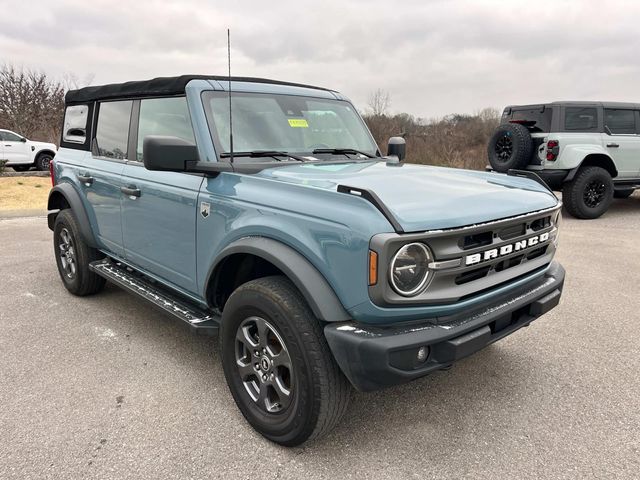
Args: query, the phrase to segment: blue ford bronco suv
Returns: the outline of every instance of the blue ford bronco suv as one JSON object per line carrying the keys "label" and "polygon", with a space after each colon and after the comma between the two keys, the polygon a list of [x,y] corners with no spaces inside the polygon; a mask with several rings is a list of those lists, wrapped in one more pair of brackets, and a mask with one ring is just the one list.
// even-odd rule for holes
{"label": "blue ford bronco suv", "polygon": [[48,199],[48,224],[53,233],[55,259],[63,285],[74,295],[96,294],[109,281],[137,295],[203,333],[218,335],[224,373],[233,398],[250,424],[266,438],[291,447],[323,435],[336,425],[346,410],[352,386],[366,392],[415,379],[450,365],[527,325],[559,304],[565,272],[553,259],[557,245],[561,203],[531,174],[482,172],[405,164],[403,138],[392,137],[384,157],[350,100],[333,90],[256,78],[183,76],[78,89],[67,93],[61,147],[51,166],[53,186]]}

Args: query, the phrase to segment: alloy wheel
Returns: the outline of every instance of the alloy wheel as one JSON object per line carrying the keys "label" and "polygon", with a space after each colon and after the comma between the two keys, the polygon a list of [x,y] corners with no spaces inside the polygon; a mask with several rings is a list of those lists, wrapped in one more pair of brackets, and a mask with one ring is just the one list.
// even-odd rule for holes
{"label": "alloy wheel", "polygon": [[235,353],[237,369],[245,389],[249,396],[257,405],[260,409],[268,413],[278,413],[286,409],[291,403],[293,395],[293,369],[290,355],[282,338],[273,325],[257,315],[244,320],[237,329]]}
{"label": "alloy wheel", "polygon": [[585,204],[590,208],[594,208],[601,204],[605,197],[606,191],[606,187],[605,183],[599,180],[593,180],[586,185],[583,197]]}
{"label": "alloy wheel", "polygon": [[509,135],[505,134],[498,139],[495,146],[495,150],[498,157],[500,161],[504,162],[508,161],[511,157],[513,152],[513,143],[511,138]]}
{"label": "alloy wheel", "polygon": [[75,277],[77,269],[76,264],[76,255],[72,237],[67,228],[62,228],[59,235],[59,254],[61,261],[62,268],[67,278],[72,279]]}

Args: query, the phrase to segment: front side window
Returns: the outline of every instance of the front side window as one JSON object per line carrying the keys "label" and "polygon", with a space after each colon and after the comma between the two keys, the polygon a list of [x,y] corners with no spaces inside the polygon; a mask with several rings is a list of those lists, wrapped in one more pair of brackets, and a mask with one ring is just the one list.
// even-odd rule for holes
{"label": "front side window", "polygon": [[161,98],[141,100],[137,144],[136,157],[138,161],[142,161],[142,154],[144,138],[149,135],[157,135],[178,137],[191,143],[195,143],[194,134],[186,102],[186,98],[182,97],[174,98]]}
{"label": "front side window", "polygon": [[12,132],[4,131],[5,132],[0,132],[0,135],[4,141],[17,142],[21,141],[21,137],[18,135]]}
{"label": "front side window", "polygon": [[99,105],[97,125],[95,140],[96,144],[97,154],[104,157],[116,159],[123,159],[127,158],[127,149],[129,133],[129,129],[132,106],[132,101],[118,101],[114,102],[106,102]]}
{"label": "front side window", "polygon": [[[351,104],[345,101],[289,95],[248,93],[234,92],[232,96],[232,117],[234,152],[269,151],[283,151],[289,153],[310,153],[317,149],[355,149],[373,155],[377,153],[377,147],[363,122]],[[229,108],[228,94],[223,92],[204,92],[203,98],[211,133],[215,143],[222,153],[228,153],[230,149]]]}
{"label": "front side window", "polygon": [[633,110],[619,109],[605,109],[605,126],[609,129],[612,134],[636,134],[635,118],[635,114]]}
{"label": "front side window", "polygon": [[86,140],[86,133],[88,114],[89,109],[88,105],[74,105],[66,108],[63,124],[63,141],[73,143],[84,144]]}
{"label": "front side window", "polygon": [[580,131],[589,130],[597,128],[597,109],[594,107],[567,107],[565,110],[565,130],[576,130]]}

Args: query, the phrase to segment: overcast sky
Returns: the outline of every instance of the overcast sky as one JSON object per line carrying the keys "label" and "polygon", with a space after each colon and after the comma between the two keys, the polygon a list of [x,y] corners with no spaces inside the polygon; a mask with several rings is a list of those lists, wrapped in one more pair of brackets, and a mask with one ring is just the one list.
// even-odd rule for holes
{"label": "overcast sky", "polygon": [[375,0],[272,1],[154,0],[0,0],[0,62],[42,70],[57,76],[72,72],[79,78],[93,77],[92,85],[189,73],[226,74],[226,27],[232,30],[232,74],[240,76],[257,76],[318,85],[338,90],[352,99],[361,110],[366,109],[368,95],[378,87],[390,93],[392,113],[404,111],[427,119],[451,113],[472,113],[484,107],[502,108],[507,104],[573,99],[639,101],[640,57],[640,1],[451,0],[447,1],[405,0],[398,2]]}

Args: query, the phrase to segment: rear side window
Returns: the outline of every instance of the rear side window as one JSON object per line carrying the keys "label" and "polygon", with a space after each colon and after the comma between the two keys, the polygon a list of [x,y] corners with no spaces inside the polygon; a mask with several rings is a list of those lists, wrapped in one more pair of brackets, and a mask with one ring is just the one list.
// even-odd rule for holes
{"label": "rear side window", "polygon": [[550,132],[551,126],[552,112],[552,108],[544,108],[541,106],[532,108],[508,109],[505,110],[502,117],[502,123],[517,123],[523,125],[533,132]]}
{"label": "rear side window", "polygon": [[612,134],[636,134],[635,115],[634,110],[619,109],[605,109],[605,126],[608,127]]}
{"label": "rear side window", "polygon": [[144,138],[149,135],[157,135],[178,137],[191,143],[195,144],[194,134],[185,97],[175,97],[173,98],[161,98],[141,100],[140,109],[136,156],[138,161],[142,161],[142,154]]}
{"label": "rear side window", "polygon": [[86,105],[74,105],[66,108],[63,124],[63,141],[73,143],[84,144],[86,140],[86,133],[89,107]]}
{"label": "rear side window", "polygon": [[580,131],[597,129],[597,107],[566,107],[565,112],[565,130]]}
{"label": "rear side window", "polygon": [[117,101],[115,102],[106,102],[99,105],[97,125],[95,140],[95,147],[99,156],[116,159],[123,159],[127,158],[127,151],[131,113],[133,101]]}

